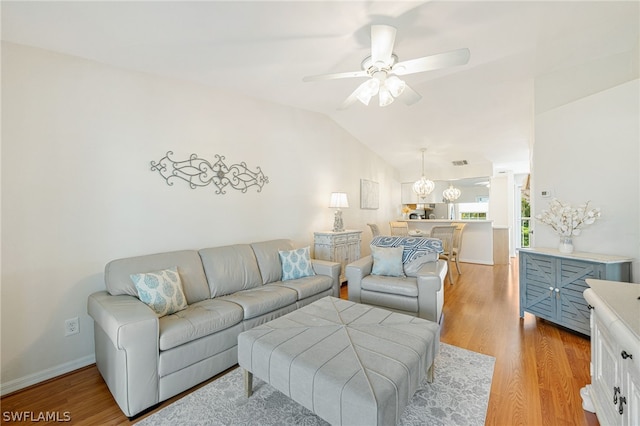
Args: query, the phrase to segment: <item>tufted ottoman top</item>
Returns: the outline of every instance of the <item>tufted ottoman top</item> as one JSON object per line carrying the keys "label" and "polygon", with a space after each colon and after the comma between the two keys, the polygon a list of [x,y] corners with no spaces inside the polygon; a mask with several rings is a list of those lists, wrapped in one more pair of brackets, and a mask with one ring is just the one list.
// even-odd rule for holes
{"label": "tufted ottoman top", "polygon": [[386,424],[395,424],[428,370],[432,365],[439,347],[439,326],[434,322],[332,297],[326,297],[284,316],[240,334],[238,341],[238,360],[241,367],[261,379],[332,424]]}

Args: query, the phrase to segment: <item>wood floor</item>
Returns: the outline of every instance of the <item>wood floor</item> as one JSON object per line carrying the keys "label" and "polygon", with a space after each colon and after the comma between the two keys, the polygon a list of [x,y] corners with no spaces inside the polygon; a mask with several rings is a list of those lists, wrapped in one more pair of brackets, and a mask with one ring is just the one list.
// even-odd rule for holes
{"label": "wood floor", "polygon": [[[589,382],[590,343],[588,339],[526,314],[524,319],[519,319],[517,263],[513,258],[511,265],[490,266],[461,263],[462,275],[453,274],[455,285],[445,284],[444,319],[440,341],[496,357],[496,361],[486,421],[486,425],[599,425],[596,416],[582,410],[579,389]],[[182,395],[165,402],[132,422],[124,416],[115,403],[95,366],[85,368],[5,397],[1,399],[2,423],[7,423],[7,414],[24,412],[39,413],[58,413],[58,417],[70,416],[71,424],[84,425],[130,424],[167,405]],[[342,297],[346,299],[346,287],[342,288]],[[39,425],[57,423],[40,421]]]}

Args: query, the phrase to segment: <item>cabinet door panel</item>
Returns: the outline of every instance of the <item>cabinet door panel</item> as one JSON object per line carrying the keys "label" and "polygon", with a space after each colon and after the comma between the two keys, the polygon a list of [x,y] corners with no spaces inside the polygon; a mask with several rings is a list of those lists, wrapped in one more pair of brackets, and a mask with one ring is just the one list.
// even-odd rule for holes
{"label": "cabinet door panel", "polygon": [[594,326],[594,334],[596,355],[591,358],[595,360],[593,381],[592,385],[598,388],[596,394],[598,398],[599,405],[605,409],[597,413],[601,424],[621,424],[621,416],[616,416],[612,413],[617,412],[611,409],[616,407],[613,400],[614,396],[615,388],[619,388],[622,392],[622,384],[619,379],[620,375],[620,371],[619,354],[615,345],[609,340],[606,329],[602,325],[596,315]]}
{"label": "cabinet door panel", "polygon": [[590,315],[587,302],[584,298],[583,293],[588,287],[585,280],[589,278],[598,278],[601,274],[601,266],[597,264],[567,259],[560,259],[559,276],[557,285],[560,290],[560,302],[558,308],[558,319],[563,325],[585,334],[590,335],[589,319]]}
{"label": "cabinet door panel", "polygon": [[556,314],[555,288],[555,265],[554,260],[544,256],[527,255],[522,258],[522,271],[526,285],[520,289],[521,293],[521,301],[523,309],[537,316],[550,320],[555,320]]}
{"label": "cabinet door panel", "polygon": [[[625,371],[625,386],[627,390],[627,404],[624,415],[626,418],[629,425],[635,425],[640,424],[640,373],[637,369],[633,373],[631,368]],[[629,362],[629,367],[634,367]]]}

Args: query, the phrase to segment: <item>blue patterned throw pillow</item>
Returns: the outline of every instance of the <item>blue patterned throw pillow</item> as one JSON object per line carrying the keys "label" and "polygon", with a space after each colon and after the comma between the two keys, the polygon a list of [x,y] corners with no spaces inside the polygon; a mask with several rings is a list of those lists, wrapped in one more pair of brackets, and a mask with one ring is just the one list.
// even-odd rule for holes
{"label": "blue patterned throw pillow", "polygon": [[377,236],[371,241],[371,246],[384,247],[404,247],[402,261],[405,275],[411,277],[416,277],[418,271],[425,263],[437,261],[439,253],[443,252],[442,241],[438,239],[425,237],[384,236]]}
{"label": "blue patterned throw pillow", "polygon": [[376,275],[391,276],[398,277],[405,276],[403,269],[402,257],[404,248],[403,246],[393,247],[383,247],[371,246],[371,250],[373,262],[371,275]]}
{"label": "blue patterned throw pillow", "polygon": [[282,266],[282,281],[290,280],[315,275],[310,258],[310,249],[308,245],[307,247],[288,251],[279,251],[279,254]]}
{"label": "blue patterned throw pillow", "polygon": [[183,291],[180,277],[176,266],[168,269],[146,273],[131,274],[130,277],[134,283],[137,290],[139,299],[146,304],[160,317],[177,312],[187,307],[187,302]]}

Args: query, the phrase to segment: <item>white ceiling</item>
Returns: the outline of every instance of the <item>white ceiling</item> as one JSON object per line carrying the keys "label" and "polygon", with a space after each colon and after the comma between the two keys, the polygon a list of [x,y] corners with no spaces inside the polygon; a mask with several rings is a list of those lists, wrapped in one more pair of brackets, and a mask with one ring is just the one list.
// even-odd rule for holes
{"label": "white ceiling", "polygon": [[[2,39],[86,58],[117,66],[196,82],[261,99],[325,114],[397,168],[420,171],[420,148],[427,148],[426,168],[446,168],[455,160],[467,160],[471,166],[491,164],[497,170],[527,171],[533,131],[533,79],[638,48],[639,1],[508,2],[504,1],[439,2],[357,1],[224,2],[208,1],[184,2],[108,2],[2,1]],[[382,109],[374,101],[367,107],[357,102],[345,111],[337,109],[362,80],[350,79],[303,83],[303,76],[359,70],[361,61],[370,54],[370,25],[376,23],[390,24],[398,28],[394,52],[401,61],[465,47],[471,50],[471,59],[466,66],[405,76],[404,80],[424,98],[410,108],[399,101]]]}

